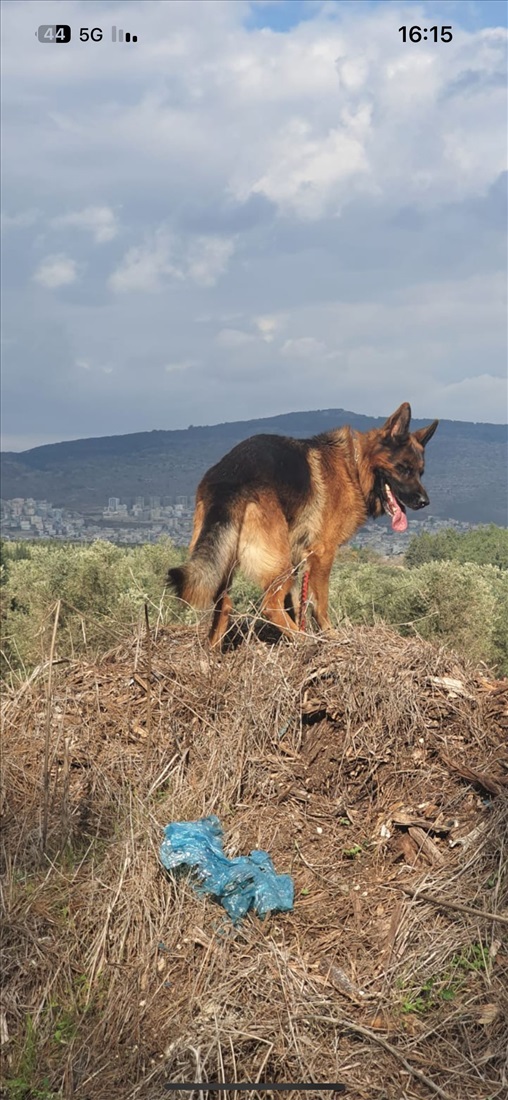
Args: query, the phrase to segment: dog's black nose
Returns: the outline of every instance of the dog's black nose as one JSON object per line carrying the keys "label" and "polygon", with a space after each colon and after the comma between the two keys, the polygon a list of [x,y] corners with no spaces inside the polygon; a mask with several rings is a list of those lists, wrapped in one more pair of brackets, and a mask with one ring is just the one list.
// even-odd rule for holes
{"label": "dog's black nose", "polygon": [[419,493],[417,506],[419,509],[429,505],[430,502],[427,494],[424,490]]}

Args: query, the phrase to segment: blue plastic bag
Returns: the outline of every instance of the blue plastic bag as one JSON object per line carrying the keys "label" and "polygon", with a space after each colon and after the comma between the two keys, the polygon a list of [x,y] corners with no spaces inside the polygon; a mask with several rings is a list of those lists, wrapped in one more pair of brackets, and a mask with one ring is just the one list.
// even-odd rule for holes
{"label": "blue plastic bag", "polygon": [[235,923],[252,908],[263,919],[267,913],[289,911],[293,909],[294,887],[290,874],[276,874],[271,858],[266,851],[254,850],[249,855],[230,859],[224,855],[222,844],[223,831],[219,820],[215,815],[193,822],[177,822],[169,824],[164,831],[165,836],[160,848],[160,858],[164,867],[169,870],[185,867],[195,873],[195,887],[199,894],[208,894],[220,902]]}

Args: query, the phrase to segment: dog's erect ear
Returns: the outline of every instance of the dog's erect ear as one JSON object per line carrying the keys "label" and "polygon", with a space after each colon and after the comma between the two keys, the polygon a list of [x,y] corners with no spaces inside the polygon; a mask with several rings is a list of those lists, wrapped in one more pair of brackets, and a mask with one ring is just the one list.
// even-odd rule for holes
{"label": "dog's erect ear", "polygon": [[439,424],[439,420],[435,420],[428,426],[424,428],[416,430],[413,434],[422,447],[425,447],[435,432]]}
{"label": "dog's erect ear", "polygon": [[409,426],[411,418],[411,408],[408,402],[404,402],[387,420],[384,425],[382,430],[393,442],[397,443],[407,439],[409,432]]}

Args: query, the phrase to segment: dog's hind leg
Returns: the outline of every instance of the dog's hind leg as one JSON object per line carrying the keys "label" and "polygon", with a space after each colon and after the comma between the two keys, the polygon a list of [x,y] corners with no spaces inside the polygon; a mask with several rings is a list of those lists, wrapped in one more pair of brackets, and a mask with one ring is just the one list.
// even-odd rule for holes
{"label": "dog's hind leg", "polygon": [[210,646],[215,647],[220,645],[224,636],[228,629],[229,625],[230,616],[233,606],[229,596],[227,590],[223,590],[216,600],[213,613],[212,624],[209,635]]}
{"label": "dog's hind leg", "polygon": [[288,526],[277,499],[274,495],[265,492],[255,501],[250,501],[246,508],[239,539],[238,556],[240,566],[249,578],[255,581],[264,591],[261,613],[271,622],[286,634],[291,635],[298,631],[296,608],[291,594],[295,583],[295,577],[290,552]]}
{"label": "dog's hind leg", "polygon": [[[265,578],[263,586],[265,590],[261,608],[261,613],[285,634],[291,636],[299,632],[299,627],[296,621],[286,609],[288,596],[290,596],[295,581],[290,563],[288,569],[289,574],[279,575],[271,580]],[[291,605],[294,612],[294,605],[291,597]]]}

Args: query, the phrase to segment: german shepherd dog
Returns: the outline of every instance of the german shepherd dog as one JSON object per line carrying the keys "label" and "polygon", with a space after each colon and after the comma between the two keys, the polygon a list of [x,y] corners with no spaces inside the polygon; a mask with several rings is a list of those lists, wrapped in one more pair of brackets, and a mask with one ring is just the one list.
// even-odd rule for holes
{"label": "german shepherd dog", "polygon": [[179,598],[198,609],[214,608],[209,640],[212,645],[219,645],[228,628],[232,605],[228,592],[236,567],[263,589],[262,615],[288,636],[298,631],[296,574],[302,564],[307,571],[313,618],[321,630],[329,627],[328,610],[329,578],[336,550],[354,535],[367,518],[388,514],[395,532],[407,529],[406,507],[417,510],[430,503],[420,479],[424,469],[424,449],[436,430],[438,420],[410,434],[411,407],[406,401],[388,418],[383,427],[360,433],[346,426],[304,440],[262,433],[239,443],[205,474],[198,487],[189,562],[168,572],[168,582]]}

